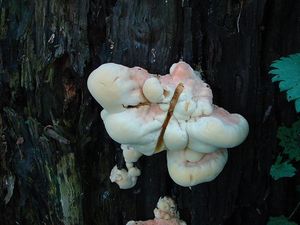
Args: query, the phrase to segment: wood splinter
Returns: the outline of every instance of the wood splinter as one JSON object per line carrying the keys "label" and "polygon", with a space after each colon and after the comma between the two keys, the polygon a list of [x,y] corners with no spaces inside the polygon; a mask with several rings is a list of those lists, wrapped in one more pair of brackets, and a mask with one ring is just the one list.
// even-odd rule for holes
{"label": "wood splinter", "polygon": [[155,149],[155,153],[161,152],[163,150],[162,145],[163,147],[163,137],[169,122],[173,114],[173,112],[176,106],[180,96],[183,91],[184,87],[183,83],[179,83],[176,88],[170,102],[170,106],[167,113],[166,117],[162,126],[162,129],[158,138],[158,140]]}

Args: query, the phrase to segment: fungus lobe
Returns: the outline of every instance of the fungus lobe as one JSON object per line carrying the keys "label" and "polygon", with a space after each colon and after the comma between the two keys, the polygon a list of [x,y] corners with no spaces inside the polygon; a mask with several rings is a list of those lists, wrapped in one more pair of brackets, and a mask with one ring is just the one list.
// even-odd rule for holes
{"label": "fungus lobe", "polygon": [[169,74],[162,76],[151,74],[139,67],[130,68],[112,63],[104,64],[92,72],[87,81],[89,91],[99,104],[104,108],[101,114],[106,129],[111,138],[121,144],[126,164],[127,170],[114,167],[111,174],[111,180],[116,183],[122,188],[132,188],[141,172],[134,165],[130,155],[135,156],[134,162],[143,155],[150,156],[163,150],[167,150],[167,158],[168,170],[171,177],[177,184],[188,187],[215,179],[222,170],[226,163],[228,157],[227,148],[232,148],[242,143],[247,136],[249,127],[245,118],[238,114],[231,114],[222,108],[213,104],[213,96],[210,88],[186,62],[179,62],[172,65]]}

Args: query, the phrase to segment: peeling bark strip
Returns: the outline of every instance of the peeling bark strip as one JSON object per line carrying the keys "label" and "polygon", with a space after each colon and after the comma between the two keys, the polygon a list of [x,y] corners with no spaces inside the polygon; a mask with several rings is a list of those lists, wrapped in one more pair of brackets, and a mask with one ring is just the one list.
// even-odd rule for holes
{"label": "peeling bark strip", "polygon": [[173,112],[175,108],[179,98],[182,92],[183,92],[184,86],[182,83],[179,83],[176,88],[173,95],[170,103],[170,107],[169,107],[167,115],[162,126],[162,129],[159,136],[155,149],[155,153],[162,151],[163,139],[164,134],[168,124],[173,114]]}
{"label": "peeling bark strip", "polygon": [[63,156],[57,164],[57,176],[59,188],[61,206],[65,225],[79,225],[83,224],[82,209],[81,205],[75,203],[80,202],[82,192],[80,183],[80,179],[77,173],[75,160],[74,153],[70,153]]}

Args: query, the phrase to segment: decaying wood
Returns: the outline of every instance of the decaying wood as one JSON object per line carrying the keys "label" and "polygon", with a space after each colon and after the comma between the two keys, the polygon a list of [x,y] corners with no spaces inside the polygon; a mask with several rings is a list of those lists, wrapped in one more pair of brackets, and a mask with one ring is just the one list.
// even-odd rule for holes
{"label": "decaying wood", "polygon": [[[90,225],[121,225],[130,220],[143,220],[154,217],[152,210],[160,196],[169,195],[176,200],[182,219],[193,225],[239,224],[244,225],[266,224],[269,215],[284,214],[295,205],[295,183],[299,183],[299,178],[272,182],[268,174],[274,156],[277,152],[276,128],[283,123],[290,124],[295,118],[293,104],[289,105],[271,82],[267,73],[271,61],[281,56],[300,51],[300,2],[296,0],[285,1],[275,0],[222,0],[218,1],[136,0],[132,1],[86,0],[76,1],[44,0],[34,1],[0,0],[0,198],[0,225],[22,224],[41,225],[63,224]],[[202,70],[206,81],[213,89],[215,103],[233,112],[241,113],[250,123],[250,133],[246,142],[229,153],[229,161],[220,176],[212,182],[195,186],[190,189],[175,185],[168,176],[164,151],[152,157],[144,157],[138,165],[144,173],[134,188],[129,190],[120,190],[109,181],[109,173],[115,163],[122,167],[121,149],[107,136],[99,115],[100,107],[90,96],[86,87],[87,75],[102,63],[113,62],[131,66],[140,66],[152,73],[166,74],[170,66],[181,58],[198,70]]]}

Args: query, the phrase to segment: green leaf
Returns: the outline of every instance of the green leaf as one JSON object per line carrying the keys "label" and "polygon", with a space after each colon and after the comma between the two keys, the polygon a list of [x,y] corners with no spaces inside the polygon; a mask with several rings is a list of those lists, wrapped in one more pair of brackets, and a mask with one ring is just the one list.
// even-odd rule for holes
{"label": "green leaf", "polygon": [[298,99],[295,101],[296,111],[299,112],[300,112],[300,99]]}
{"label": "green leaf", "polygon": [[289,127],[280,127],[278,128],[277,137],[280,141],[279,140],[279,144],[283,149],[283,153],[287,155],[288,155],[289,159],[292,160],[300,161],[300,120],[299,120],[294,123],[293,123],[292,127],[288,128]]}
{"label": "green leaf", "polygon": [[282,162],[278,162],[278,160],[276,160],[276,163],[271,166],[270,174],[274,180],[277,180],[281,178],[288,177],[292,177],[296,174],[296,170],[294,166],[293,168],[293,165],[286,161]]}
{"label": "green leaf", "polygon": [[296,225],[298,224],[292,221],[289,221],[288,218],[287,218],[284,216],[281,216],[277,217],[270,217],[268,222],[267,225]]}
{"label": "green leaf", "polygon": [[296,100],[295,103],[296,111],[300,113],[300,53],[290,55],[286,57],[282,57],[278,60],[274,61],[271,65],[271,67],[275,69],[273,69],[268,72],[273,76],[272,78],[272,82],[275,82],[280,81],[279,85],[280,91],[287,91],[287,100],[289,101]]}

